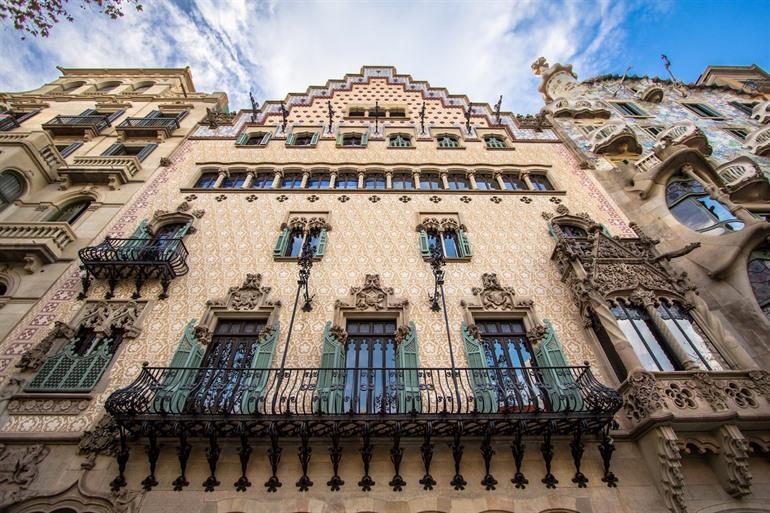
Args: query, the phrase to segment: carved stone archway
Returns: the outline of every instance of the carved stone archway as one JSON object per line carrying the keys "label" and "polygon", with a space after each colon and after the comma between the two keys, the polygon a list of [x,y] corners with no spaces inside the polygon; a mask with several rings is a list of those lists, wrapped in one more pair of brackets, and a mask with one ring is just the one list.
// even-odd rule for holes
{"label": "carved stone archway", "polygon": [[393,287],[382,287],[380,274],[366,274],[364,279],[363,285],[359,287],[351,287],[348,298],[335,301],[335,309],[332,330],[338,340],[343,341],[346,337],[344,326],[347,319],[359,317],[391,319],[395,319],[399,329],[409,326],[409,303],[407,299],[395,296]]}

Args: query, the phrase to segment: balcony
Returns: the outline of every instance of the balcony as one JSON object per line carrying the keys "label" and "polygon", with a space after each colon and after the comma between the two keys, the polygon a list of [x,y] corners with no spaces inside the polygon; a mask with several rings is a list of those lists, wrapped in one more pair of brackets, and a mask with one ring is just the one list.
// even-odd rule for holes
{"label": "balcony", "polygon": [[601,101],[577,100],[572,101],[565,99],[560,99],[548,104],[545,108],[546,111],[551,113],[555,117],[569,117],[577,119],[586,118],[590,119],[599,118],[608,119],[611,114],[608,108]]}
{"label": "balcony", "polygon": [[765,157],[770,156],[770,126],[765,126],[750,133],[745,140],[744,147],[757,156],[763,156]]}
{"label": "balcony", "polygon": [[591,133],[590,137],[591,151],[597,154],[602,154],[613,155],[627,153],[641,153],[642,148],[638,142],[635,134],[631,128],[622,121],[612,121],[603,125]]}
{"label": "balcony", "polygon": [[171,280],[188,272],[186,260],[188,253],[181,239],[158,240],[154,239],[122,239],[108,238],[99,245],[86,247],[80,250],[79,254],[85,274],[83,278],[83,298],[87,295],[92,278],[108,280],[109,290],[105,297],[108,299],[112,297],[117,283],[123,279],[134,278],[136,289],[132,297],[136,299],[140,298],[142,285],[149,280],[160,279],[162,291],[158,298],[165,300]]}
{"label": "balcony", "polygon": [[101,133],[101,131],[110,126],[109,115],[97,114],[99,115],[78,115],[74,116],[58,115],[42,125],[43,129],[49,131],[52,135],[59,136],[83,136],[87,140]]}
{"label": "balcony", "polygon": [[704,132],[691,121],[683,121],[675,124],[660,132],[656,138],[657,140],[654,150],[658,156],[664,159],[665,157],[661,156],[664,150],[672,146],[681,145],[696,149],[700,151],[702,155],[706,156],[711,155],[712,149]]}
{"label": "balcony", "polygon": [[636,93],[636,97],[642,101],[654,103],[660,103],[664,96],[664,89],[659,83],[651,82],[643,82]]}
{"label": "balcony", "polygon": [[770,101],[765,101],[755,105],[753,109],[752,108],[751,118],[757,121],[762,124],[767,124],[770,120]]}
{"label": "balcony", "polygon": [[103,184],[107,185],[113,190],[126,183],[141,170],[141,163],[136,156],[83,156],[75,158],[73,164],[59,170],[59,174],[62,178],[62,189],[73,183],[80,183]]}
{"label": "balcony", "polygon": [[[616,478],[608,468],[613,447],[607,431],[622,403],[619,394],[597,382],[588,366],[530,368],[389,368],[367,369],[296,368],[280,369],[165,368],[144,366],[134,383],[111,394],[104,406],[126,435],[148,436],[150,447],[156,447],[158,437],[184,437],[183,446],[190,437],[201,437],[209,443],[206,452],[211,475],[203,485],[210,491],[220,484],[215,475],[220,453],[218,438],[240,438],[243,475],[235,484],[236,490],[246,490],[246,472],[251,441],[261,439],[270,444],[267,455],[274,473],[264,485],[273,492],[281,485],[276,474],[281,441],[300,439],[299,457],[304,472],[297,485],[301,491],[313,485],[307,475],[311,441],[322,445],[327,438],[335,475],[329,485],[338,479],[334,454],[339,452],[341,438],[360,441],[365,475],[359,484],[365,491],[375,484],[367,475],[373,447],[372,436],[381,447],[390,436],[397,456],[392,458],[396,475],[390,484],[395,490],[402,481],[398,470],[405,449],[400,445],[401,437],[424,439],[422,446],[408,444],[421,452],[426,474],[420,482],[426,490],[436,484],[430,475],[430,463],[433,453],[432,436],[450,438],[456,473],[452,483],[458,491],[467,484],[460,473],[464,437],[478,437],[489,450],[481,452],[488,470],[494,451],[490,450],[493,437],[512,437],[514,449],[524,455],[523,436],[538,436],[542,442],[527,446],[540,448],[547,467],[543,483],[552,488],[557,482],[550,468],[555,448],[550,437],[561,435],[577,437],[578,443],[572,453],[578,480],[587,480],[580,471],[583,441],[599,435],[607,486],[614,486]],[[118,456],[119,475],[112,484],[115,489],[126,485],[124,473],[128,457],[127,436],[123,436]],[[174,482],[175,490],[187,486],[184,474],[190,451],[183,451],[179,460],[182,476]],[[150,475],[143,484],[157,485],[154,473],[158,452],[149,450]],[[526,483],[519,460],[513,482]],[[482,483],[493,489],[497,481],[488,472]]]}
{"label": "balcony", "polygon": [[150,137],[155,137],[160,140],[170,137],[176,129],[180,127],[178,117],[152,117],[140,118],[130,117],[116,126],[117,133],[124,138],[137,137],[145,138]]}
{"label": "balcony", "polygon": [[61,259],[66,246],[75,241],[76,236],[67,222],[8,223],[10,222],[0,223],[0,258],[4,261],[26,261],[25,270],[31,273],[36,271],[40,265],[53,263]]}

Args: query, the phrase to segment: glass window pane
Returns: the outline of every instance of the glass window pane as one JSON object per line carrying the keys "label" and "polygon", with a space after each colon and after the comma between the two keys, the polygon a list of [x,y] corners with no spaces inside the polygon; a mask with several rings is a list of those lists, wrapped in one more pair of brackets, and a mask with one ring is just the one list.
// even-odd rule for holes
{"label": "glass window pane", "polygon": [[453,231],[448,231],[443,233],[444,251],[445,257],[450,258],[458,258],[459,256],[457,234]]}
{"label": "glass window pane", "polygon": [[503,180],[506,190],[526,190],[527,188],[525,183],[521,179],[516,176],[512,174],[503,174]]}
{"label": "glass window pane", "polygon": [[546,191],[553,190],[552,186],[548,180],[544,175],[532,174],[530,176],[530,180],[533,186],[536,190],[542,190]]}
{"label": "glass window pane", "polygon": [[302,231],[298,230],[294,230],[291,235],[291,239],[287,249],[287,254],[284,256],[291,257],[297,257],[300,255],[304,239],[304,235]]}
{"label": "glass window pane", "polygon": [[652,331],[647,323],[646,313],[635,307],[626,305],[622,307],[616,306],[612,308],[612,313],[616,317],[618,324],[636,353],[645,369],[655,371],[673,371],[674,367],[656,336]]}

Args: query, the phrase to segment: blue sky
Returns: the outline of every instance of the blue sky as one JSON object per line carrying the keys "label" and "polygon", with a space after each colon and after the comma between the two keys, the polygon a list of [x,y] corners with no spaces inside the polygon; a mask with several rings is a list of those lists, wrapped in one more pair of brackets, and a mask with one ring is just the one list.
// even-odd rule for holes
{"label": "blue sky", "polygon": [[0,27],[0,91],[28,90],[57,77],[56,65],[71,67],[128,67],[191,66],[197,90],[228,92],[231,108],[247,108],[249,88],[260,103],[358,70],[362,64],[390,64],[420,80],[448,88],[451,93],[467,93],[472,101],[494,103],[500,94],[504,94],[503,108],[524,113],[538,111],[543,103],[536,90],[538,79],[531,74],[530,63],[542,55],[552,62],[572,63],[580,79],[604,73],[620,73],[631,64],[631,74],[666,75],[659,54],[667,53],[678,78],[693,82],[708,64],[757,64],[770,72],[770,0],[716,1],[631,0],[451,1],[357,1],[143,0],[144,12],[127,9],[125,17],[117,21],[78,8],[76,0],[72,0],[76,22],[59,24],[48,39],[20,38],[7,22]]}

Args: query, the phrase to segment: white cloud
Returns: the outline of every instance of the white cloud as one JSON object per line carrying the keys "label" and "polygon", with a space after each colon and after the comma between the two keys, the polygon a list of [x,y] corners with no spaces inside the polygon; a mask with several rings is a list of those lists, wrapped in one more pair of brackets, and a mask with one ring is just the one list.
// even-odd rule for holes
{"label": "white cloud", "polygon": [[582,77],[609,71],[602,65],[622,48],[621,24],[630,10],[625,3],[606,0],[588,4],[571,0],[560,2],[521,1],[449,2],[363,2],[335,1],[251,2],[247,0],[193,0],[182,2],[145,3],[143,13],[127,9],[125,17],[114,21],[92,12],[79,13],[74,24],[60,23],[48,39],[20,41],[17,34],[7,26],[0,31],[0,44],[15,51],[5,53],[0,79],[0,90],[22,90],[36,87],[56,76],[54,66],[87,67],[191,66],[198,91],[227,91],[232,109],[248,107],[248,90],[253,89],[258,100],[275,99],[359,70],[363,64],[387,64],[455,94],[467,94],[472,101],[494,103],[502,93],[504,109],[519,112],[536,112],[543,103],[536,90],[538,79],[531,74],[529,63],[542,54],[552,61],[572,62]]}

